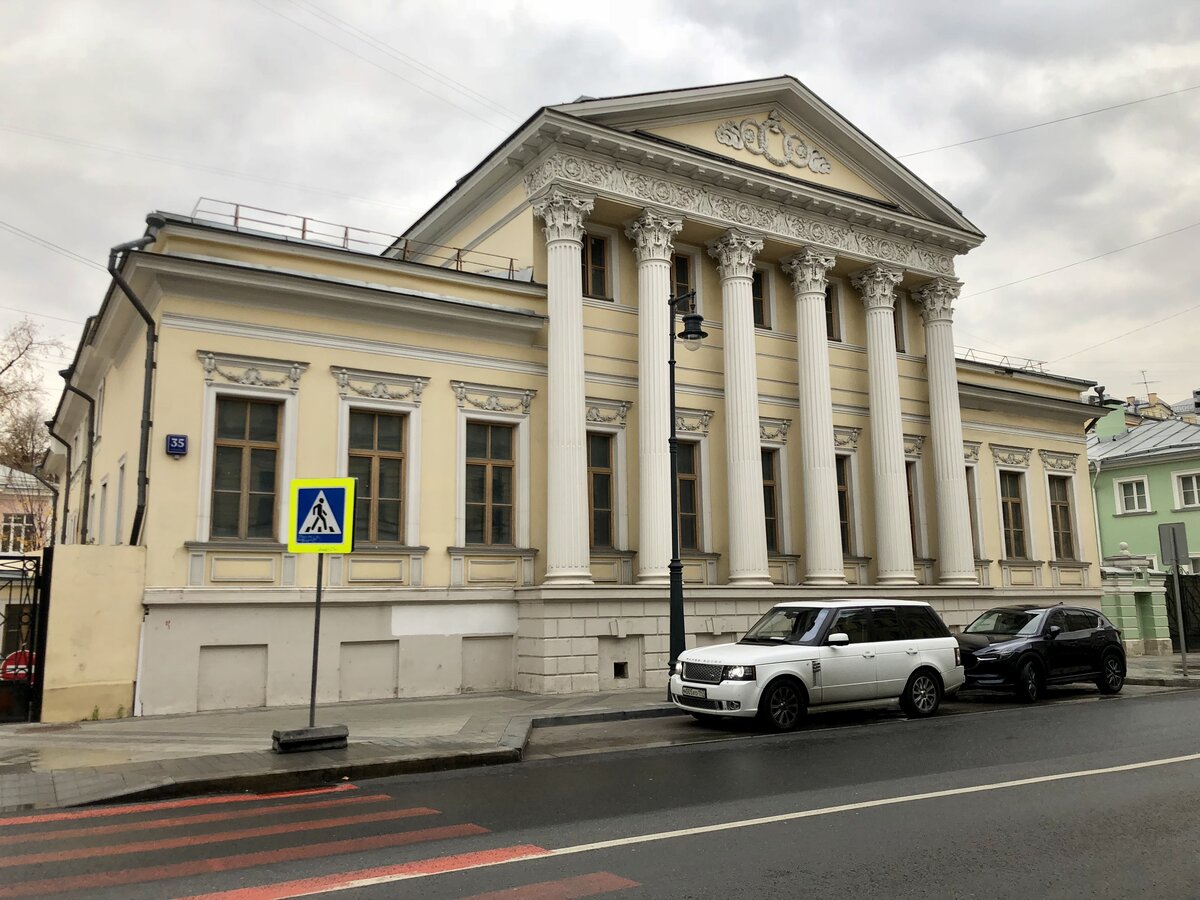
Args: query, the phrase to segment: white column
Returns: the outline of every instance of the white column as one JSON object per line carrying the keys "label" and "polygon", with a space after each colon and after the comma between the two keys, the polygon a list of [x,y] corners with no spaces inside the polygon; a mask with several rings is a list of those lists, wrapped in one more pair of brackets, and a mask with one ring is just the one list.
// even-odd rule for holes
{"label": "white column", "polygon": [[724,344],[725,395],[729,527],[729,580],[731,584],[770,585],[762,478],[761,445],[758,405],[757,359],[753,311],[752,282],[755,255],[762,249],[763,240],[734,231],[730,231],[709,245],[709,253],[717,259],[722,288]]}
{"label": "white column", "polygon": [[805,584],[818,585],[845,584],[840,526],[826,314],[827,271],[835,265],[835,256],[809,246],[783,263],[783,268],[792,278],[797,314],[797,351],[799,367],[799,408],[805,524]]}
{"label": "white column", "polygon": [[979,583],[974,561],[968,494],[963,454],[963,440],[952,324],[954,300],[958,297],[961,285],[949,279],[935,279],[914,293],[920,303],[925,332],[932,443],[934,459],[939,548],[939,583],[951,585],[974,585]]}
{"label": "white column", "polygon": [[875,555],[878,585],[915,584],[906,474],[894,322],[894,288],[902,279],[902,271],[876,263],[853,277],[853,284],[860,292],[866,312],[868,353],[870,423],[875,509]]}
{"label": "white column", "polygon": [[670,260],[673,249],[672,239],[682,229],[682,220],[647,210],[626,226],[626,234],[634,244],[637,261],[639,306],[638,401],[639,514],[638,581],[644,584],[668,584],[671,555],[671,480],[669,446],[670,429],[668,360],[671,329],[669,300],[671,288]]}
{"label": "white column", "polygon": [[548,389],[546,584],[591,584],[586,447],[581,253],[584,220],[593,208],[593,200],[554,189],[533,204],[535,214],[545,222],[544,231],[547,243],[549,336],[548,341]]}

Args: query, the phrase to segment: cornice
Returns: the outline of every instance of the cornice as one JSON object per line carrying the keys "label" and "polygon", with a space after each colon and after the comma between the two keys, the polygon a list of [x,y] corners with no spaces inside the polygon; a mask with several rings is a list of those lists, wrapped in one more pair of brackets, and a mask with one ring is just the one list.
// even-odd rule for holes
{"label": "cornice", "polygon": [[988,412],[1001,411],[1020,414],[1054,415],[1077,420],[1080,424],[1097,417],[1097,407],[1083,402],[1021,392],[960,381],[958,387],[960,404],[963,409],[978,409]]}
{"label": "cornice", "polygon": [[[604,159],[591,154],[555,147],[526,172],[523,179],[527,196],[535,198],[552,185],[588,192],[598,197],[653,207],[667,213],[725,228],[735,227],[794,243],[835,251],[838,255],[868,263],[883,262],[934,277],[954,275],[953,250],[914,240],[886,230],[890,221],[899,221],[892,214],[869,208],[855,209],[851,202],[819,203],[804,196],[801,186],[778,189],[767,184],[772,177],[766,172],[763,179],[743,173],[724,180],[729,183],[741,182],[746,191],[734,191],[704,184],[694,177],[686,179],[625,160]],[[824,206],[842,216],[816,212],[804,207]]]}

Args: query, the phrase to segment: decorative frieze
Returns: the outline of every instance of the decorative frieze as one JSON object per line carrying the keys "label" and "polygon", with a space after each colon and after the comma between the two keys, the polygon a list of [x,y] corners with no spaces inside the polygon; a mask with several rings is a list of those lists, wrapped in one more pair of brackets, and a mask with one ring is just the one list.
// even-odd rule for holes
{"label": "decorative frieze", "polygon": [[555,188],[546,195],[533,203],[533,209],[536,215],[544,221],[544,235],[548,243],[561,240],[581,241],[583,234],[583,224],[593,208],[594,202],[591,198],[585,197]]}
{"label": "decorative frieze", "polygon": [[868,310],[878,308],[893,308],[895,301],[895,287],[904,278],[901,270],[880,264],[874,264],[860,271],[852,277],[852,283],[861,295],[864,306]]}
{"label": "decorative frieze", "polygon": [[211,384],[220,379],[233,384],[287,389],[293,392],[298,391],[299,380],[308,367],[308,363],[246,356],[200,350],[197,354],[202,363],[206,383]]}
{"label": "decorative frieze", "polygon": [[554,152],[523,178],[527,196],[533,197],[553,182],[565,182],[637,202],[648,202],[667,209],[671,215],[684,214],[754,229],[778,237],[870,259],[880,259],[908,269],[936,275],[953,275],[953,253],[862,226],[853,226],[814,214],[801,215],[783,205],[746,197],[733,192],[668,178],[657,172],[641,171],[628,162],[618,165],[564,152]]}
{"label": "decorative frieze", "polygon": [[856,452],[858,448],[858,443],[862,429],[857,427],[843,426],[834,426],[834,446],[836,450],[845,451]]}
{"label": "decorative frieze", "polygon": [[713,414],[713,410],[684,409],[676,408],[676,431],[701,436],[707,437],[710,422]]}
{"label": "decorative frieze", "polygon": [[595,424],[614,425],[621,428],[625,428],[627,413],[631,404],[627,401],[620,401],[592,398],[587,398],[585,418],[587,423]]}
{"label": "decorative frieze", "polygon": [[717,260],[720,277],[724,279],[739,277],[749,279],[753,277],[756,256],[763,249],[763,241],[759,238],[732,230],[708,244],[708,253]]}
{"label": "decorative frieze", "polygon": [[329,368],[338,385],[339,396],[344,399],[355,396],[379,400],[404,401],[416,406],[420,405],[424,389],[430,379],[422,377],[335,367]]}
{"label": "decorative frieze", "polygon": [[[773,165],[783,168],[790,165],[802,169],[806,168],[817,174],[829,174],[833,168],[827,158],[815,148],[809,147],[801,135],[787,130],[778,112],[772,110],[764,120],[758,121],[748,118],[736,122],[729,120],[716,127],[715,134],[718,143],[762,157]],[[779,145],[780,153],[776,155],[772,147],[773,143]],[[779,141],[773,140],[773,136],[778,136]]]}
{"label": "decorative frieze", "polygon": [[981,443],[972,441],[963,441],[963,454],[965,462],[979,462]]}
{"label": "decorative frieze", "polygon": [[634,244],[635,256],[639,262],[655,260],[669,262],[673,251],[673,239],[682,229],[682,220],[648,209],[626,225],[625,234]]}
{"label": "decorative frieze", "polygon": [[1025,448],[993,444],[989,445],[996,463],[1000,465],[1025,468],[1029,466],[1032,452],[1032,448]]}
{"label": "decorative frieze", "polygon": [[913,459],[919,458],[926,440],[926,436],[922,435],[912,435],[904,434],[904,450],[906,457]]}
{"label": "decorative frieze", "polygon": [[791,277],[795,293],[823,293],[827,283],[827,273],[835,265],[836,257],[832,254],[814,247],[803,247],[801,251],[782,262],[781,268]]}
{"label": "decorative frieze", "polygon": [[1038,453],[1045,468],[1050,470],[1074,473],[1077,467],[1078,454],[1043,450],[1039,450]]}
{"label": "decorative frieze", "polygon": [[791,419],[782,419],[760,416],[759,420],[760,440],[769,442],[786,443],[788,431],[791,423]]}
{"label": "decorative frieze", "polygon": [[457,381],[451,381],[450,385],[456,397],[458,408],[472,407],[481,411],[529,414],[532,400],[538,391],[531,389],[517,389]]}
{"label": "decorative frieze", "polygon": [[939,278],[924,285],[912,293],[920,305],[920,314],[923,322],[927,325],[935,321],[953,321],[953,304],[959,295],[962,286],[957,280]]}

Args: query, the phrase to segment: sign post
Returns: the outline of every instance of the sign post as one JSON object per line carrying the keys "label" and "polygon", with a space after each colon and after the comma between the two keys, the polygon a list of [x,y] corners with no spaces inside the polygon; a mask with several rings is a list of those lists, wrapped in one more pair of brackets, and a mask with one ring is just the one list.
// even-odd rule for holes
{"label": "sign post", "polygon": [[1182,601],[1179,574],[1180,566],[1187,563],[1190,559],[1187,543],[1186,529],[1184,523],[1165,523],[1158,526],[1161,556],[1164,565],[1170,566],[1173,572],[1176,621],[1180,644],[1183,676],[1188,676],[1187,646],[1182,611]]}
{"label": "sign post", "polygon": [[317,728],[315,721],[320,631],[321,604],[323,585],[323,560],[326,553],[350,553],[353,549],[354,508],[356,479],[351,478],[328,478],[324,479],[295,479],[291,481],[291,518],[289,524],[288,549],[290,553],[317,553],[317,563],[309,715],[308,729],[274,732],[273,748],[278,752],[321,749],[342,748],[347,745],[348,729],[343,725]]}

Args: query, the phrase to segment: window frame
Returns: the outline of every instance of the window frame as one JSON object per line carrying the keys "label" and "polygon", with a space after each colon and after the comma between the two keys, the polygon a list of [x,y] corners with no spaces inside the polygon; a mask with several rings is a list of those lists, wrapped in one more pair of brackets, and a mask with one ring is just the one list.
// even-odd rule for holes
{"label": "window frame", "polygon": [[588,293],[586,284],[581,284],[583,300],[606,305],[620,304],[620,274],[619,255],[624,246],[617,230],[588,221],[583,230],[584,236],[581,251],[581,283],[584,265],[589,253],[587,242],[588,236],[604,239],[607,245],[606,276],[606,296],[599,296]]}
{"label": "window frame", "polygon": [[[339,411],[337,449],[337,477],[348,477],[350,448],[349,444],[350,414],[354,411],[399,415],[405,418],[405,445],[402,478],[402,504],[403,526],[402,539],[399,543],[389,541],[378,544],[390,548],[419,545],[420,539],[421,431],[421,404],[395,400],[341,397]],[[356,545],[375,546],[361,536],[356,536]]]}
{"label": "window frame", "polygon": [[[863,555],[861,551],[862,546],[861,521],[857,504],[857,487],[858,483],[857,454],[853,452],[835,452],[835,483],[838,487],[839,498],[845,493],[848,521],[846,525],[846,535],[851,545],[843,544],[843,557],[859,558]],[[838,467],[841,460],[845,460],[846,487],[843,492],[838,475]],[[841,505],[839,501],[839,536],[841,539]]]}
{"label": "window frame", "polygon": [[[292,390],[261,386],[206,383],[201,431],[199,498],[197,510],[196,542],[211,541],[212,499],[215,459],[216,415],[217,398],[226,397],[279,403],[282,407],[277,466],[276,531],[273,539],[278,543],[285,543],[291,494],[286,488],[295,477],[296,451],[298,439],[297,394]],[[231,538],[216,538],[222,543],[234,543],[245,539]],[[251,542],[258,543],[267,540],[259,538]]]}
{"label": "window frame", "polygon": [[906,490],[908,498],[910,525],[910,534],[914,559],[925,559],[929,557],[929,551],[925,499],[924,468],[919,454],[906,454],[905,462]]}
{"label": "window frame", "polygon": [[[1074,476],[1061,472],[1046,472],[1046,494],[1050,540],[1051,558],[1056,561],[1071,562],[1079,561],[1081,557],[1080,535],[1076,510],[1078,509]],[[1065,498],[1067,533],[1071,542],[1071,554],[1061,556],[1059,548],[1059,533],[1058,522],[1055,511],[1057,505],[1053,495],[1053,485],[1056,480],[1065,482],[1066,498]]]}
{"label": "window frame", "polygon": [[[1154,513],[1148,477],[1144,476],[1132,476],[1113,480],[1113,484],[1115,503],[1115,514],[1119,516],[1128,515],[1147,514]],[[1124,509],[1124,498],[1123,485],[1140,483],[1143,488],[1145,503],[1145,508],[1139,509]]]}
{"label": "window frame", "polygon": [[[704,552],[709,530],[706,526],[704,511],[704,492],[703,449],[701,441],[678,438],[679,447],[687,446],[692,449],[694,456],[693,473],[685,473],[677,471],[674,488],[676,492],[677,502],[676,516],[678,521],[679,547],[681,552]],[[695,513],[697,537],[696,546],[684,546],[682,520],[684,515],[682,503],[679,499],[682,493],[679,489],[680,483],[685,480],[691,480],[695,485]]]}
{"label": "window frame", "polygon": [[[227,394],[220,394],[214,403],[214,430],[209,442],[212,448],[212,458],[208,461],[210,480],[209,501],[210,529],[211,525],[211,509],[215,487],[215,458],[218,439],[215,429],[215,417],[216,409],[222,399],[241,400],[266,404],[276,407],[277,422],[276,437],[273,448],[275,455],[275,509],[274,534],[270,537],[250,537],[240,534],[249,527],[249,511],[245,504],[249,495],[256,492],[248,490],[244,486],[248,471],[247,464],[247,450],[267,449],[259,445],[265,443],[243,438],[233,443],[232,439],[222,439],[227,442],[224,446],[236,445],[241,449],[242,459],[239,469],[243,483],[239,488],[238,536],[216,536],[209,532],[207,539],[215,542],[232,543],[236,542],[259,543],[274,540],[279,542],[281,534],[286,530],[286,522],[280,519],[281,511],[289,493],[287,489],[288,482],[283,480],[280,469],[284,436],[283,418],[284,414],[283,404],[276,398],[253,398],[237,397]],[[89,528],[89,534],[95,533]]]}
{"label": "window frame", "polygon": [[[457,547],[467,547],[466,537],[466,435],[468,423],[502,424],[514,426],[513,532],[514,542],[511,546],[515,549],[527,549],[530,545],[530,447],[528,414],[478,410],[459,406],[457,416],[455,541]],[[472,545],[471,549],[510,545]]]}
{"label": "window frame", "polygon": [[984,552],[982,522],[979,498],[978,464],[970,462],[964,463],[968,501],[968,513],[971,520],[973,554],[976,562],[987,558]]}
{"label": "window frame", "polygon": [[[770,530],[767,531],[767,553],[778,555],[786,552],[786,543],[782,531],[785,519],[783,515],[781,481],[781,448],[764,443],[760,447],[760,459],[769,453],[771,458],[771,478],[768,482],[765,472],[763,478],[764,504],[764,528],[767,522],[774,522],[775,547],[771,545]],[[768,486],[770,487],[773,515],[768,514],[766,500]]]}
{"label": "window frame", "polygon": [[[585,430],[585,436],[592,434],[604,434],[612,439],[613,522],[613,548],[599,548],[600,554],[606,550],[627,551],[629,546],[628,530],[629,510],[628,500],[626,492],[627,452],[625,427],[618,423],[603,423],[587,422]],[[607,408],[613,406],[612,401],[600,401],[588,399],[588,406],[599,404]],[[589,475],[589,544],[591,544],[591,488]]]}
{"label": "window frame", "polygon": [[907,292],[897,287],[894,291],[893,317],[894,323],[894,336],[897,354],[908,354],[907,307]]}
{"label": "window frame", "polygon": [[[355,489],[355,514],[359,511],[358,504],[365,502],[369,505],[366,533],[361,533],[356,523],[355,528],[355,543],[402,545],[408,544],[407,519],[407,508],[410,502],[407,492],[407,474],[409,459],[409,423],[407,415],[404,411],[368,409],[351,404],[347,418],[351,420],[356,415],[373,417],[373,449],[348,447],[346,454],[347,473],[351,458],[370,459],[371,482],[366,491]],[[399,498],[385,498],[399,503],[401,515],[397,524],[399,533],[397,539],[382,539],[378,538],[379,500],[386,499],[379,496],[379,484],[381,464],[384,459],[400,461]],[[379,437],[379,423],[382,416],[400,420],[400,450],[383,450],[378,447]],[[375,537],[370,536],[373,527],[376,533]]]}
{"label": "window frame", "polygon": [[[616,441],[611,433],[587,428],[585,433],[588,505],[589,547],[592,551],[607,551],[617,549],[617,517]],[[595,475],[607,475],[609,482],[609,493],[607,510],[609,521],[609,543],[601,546],[596,543],[595,525],[597,512],[595,502]],[[603,438],[607,443],[607,464],[603,467],[598,467],[593,464],[592,451],[592,438]]]}
{"label": "window frame", "polygon": [[[756,319],[753,324],[756,330],[771,332],[775,331],[775,319],[774,284],[773,269],[766,265],[756,265],[753,274],[761,276],[763,320],[760,324]],[[753,276],[752,274],[751,287],[753,310]]]}
{"label": "window frame", "polygon": [[[0,518],[0,552],[15,554],[24,554],[31,548],[36,536],[36,514],[24,512],[4,512]],[[21,534],[19,546],[15,546],[13,536],[18,529]],[[22,521],[10,521],[19,519]]]}
{"label": "window frame", "polygon": [[114,545],[124,545],[123,531],[124,525],[124,498],[126,479],[126,471],[127,457],[123,453],[117,462],[117,472],[114,502]]}
{"label": "window frame", "polygon": [[827,341],[840,344],[845,343],[842,303],[843,287],[841,280],[829,275],[826,280],[826,314],[825,314]]}
{"label": "window frame", "polygon": [[[1173,511],[1187,511],[1200,510],[1200,469],[1173,472],[1171,474],[1175,495],[1175,506]],[[1185,503],[1183,481],[1186,477],[1193,480],[1193,489],[1196,495],[1196,502],[1192,504]],[[1147,500],[1150,498],[1147,492]]]}
{"label": "window frame", "polygon": [[[1027,473],[1025,469],[1009,467],[998,467],[996,471],[997,509],[999,519],[1003,560],[1033,561],[1034,535],[1029,515],[1028,486]],[[1019,500],[1022,524],[1022,534],[1024,542],[1023,555],[1012,554],[1009,543],[1003,482],[1005,474],[1017,476],[1019,488]]]}

